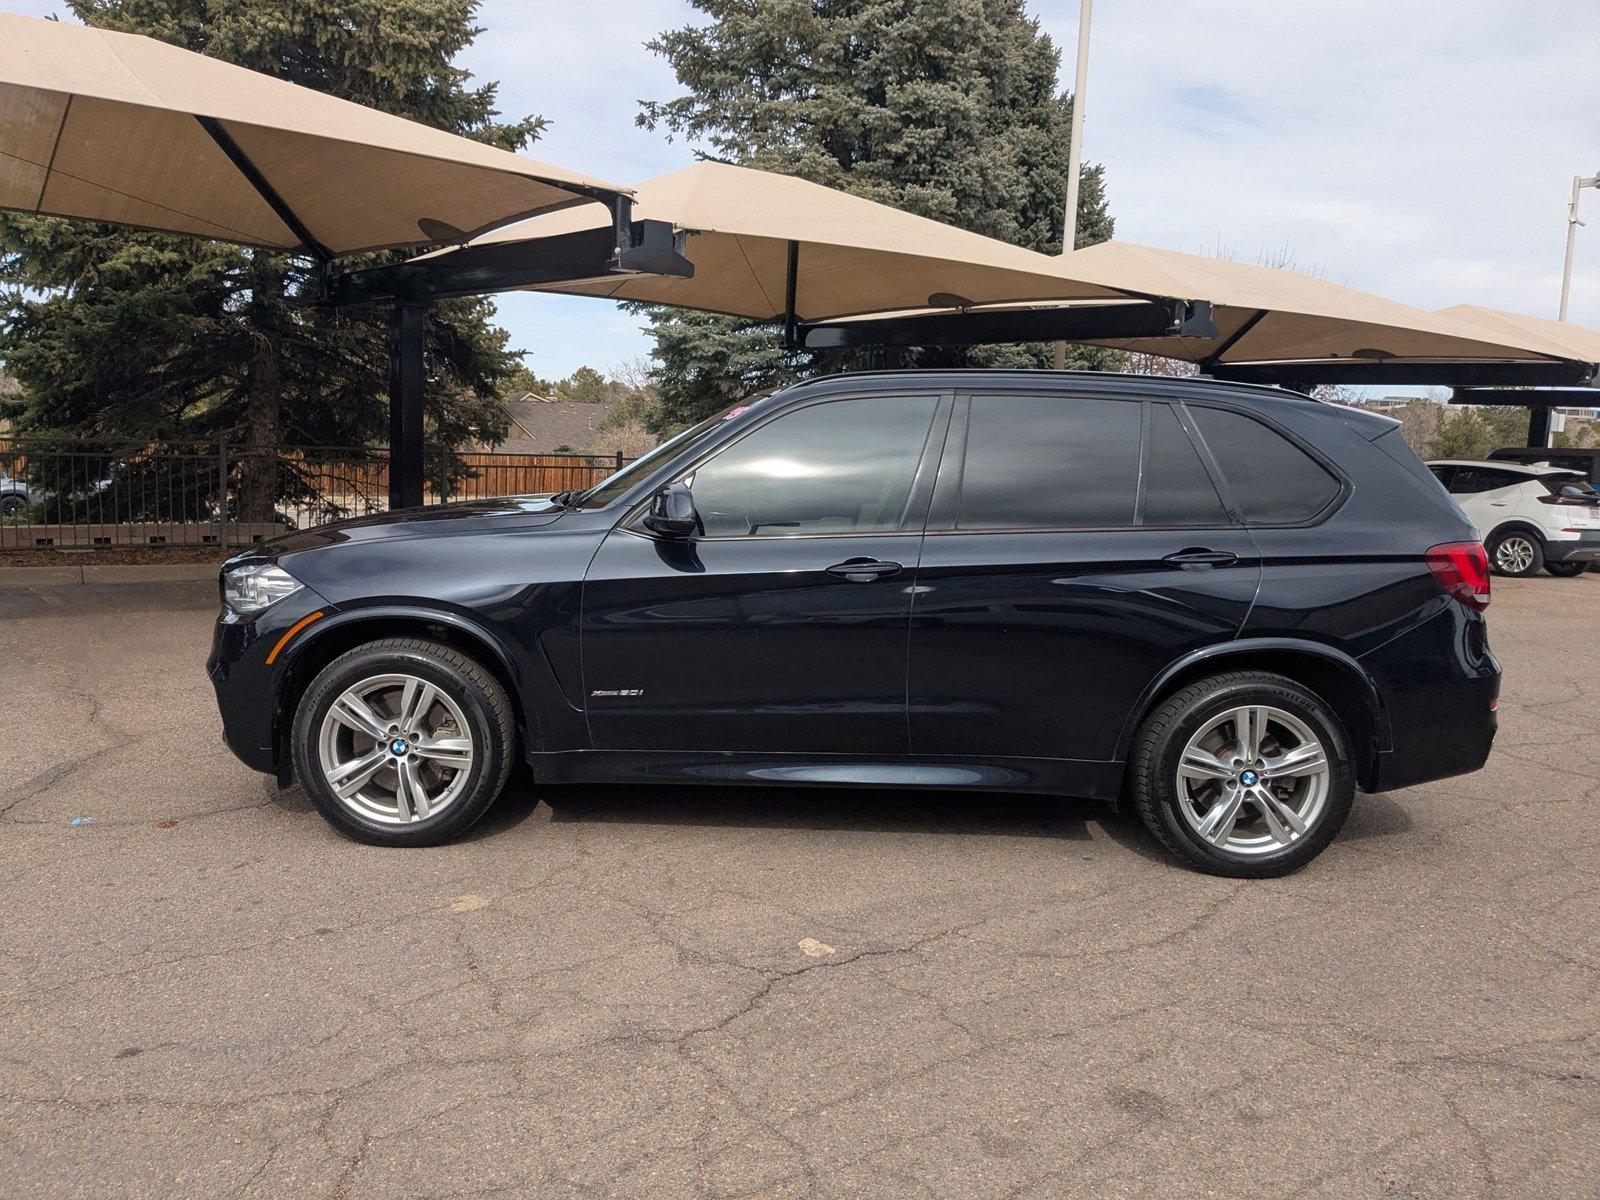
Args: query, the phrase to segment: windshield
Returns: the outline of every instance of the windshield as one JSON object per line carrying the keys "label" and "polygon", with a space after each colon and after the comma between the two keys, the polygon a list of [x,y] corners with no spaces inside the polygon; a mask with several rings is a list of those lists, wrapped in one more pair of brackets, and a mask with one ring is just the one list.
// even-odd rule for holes
{"label": "windshield", "polygon": [[579,508],[598,508],[610,503],[670,456],[702,438],[723,421],[744,412],[748,405],[736,405],[680,432],[607,477],[590,489],[570,500],[573,506]]}

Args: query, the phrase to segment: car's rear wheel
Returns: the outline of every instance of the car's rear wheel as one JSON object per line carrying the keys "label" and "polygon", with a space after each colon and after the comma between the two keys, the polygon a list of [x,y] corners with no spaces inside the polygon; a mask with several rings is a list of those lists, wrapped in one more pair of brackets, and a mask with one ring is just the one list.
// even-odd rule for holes
{"label": "car's rear wheel", "polygon": [[1550,575],[1562,578],[1571,578],[1583,574],[1589,567],[1588,562],[1545,562],[1545,569]]}
{"label": "car's rear wheel", "polygon": [[1494,534],[1487,548],[1488,557],[1496,573],[1507,576],[1524,577],[1536,574],[1544,564],[1544,554],[1542,544],[1538,536],[1524,530],[1514,529]]}
{"label": "car's rear wheel", "polygon": [[421,640],[396,638],[371,642],[334,659],[311,683],[298,706],[292,735],[297,777],[327,820],[359,840],[385,845],[429,845],[456,837],[482,816],[504,787],[514,756],[514,725],[511,705],[498,680],[479,663],[453,648]]}
{"label": "car's rear wheel", "polygon": [[1346,733],[1336,714],[1316,694],[1287,678],[1266,673],[1240,672],[1204,679],[1173,694],[1146,719],[1135,742],[1132,769],[1133,798],[1145,825],[1168,850],[1204,872],[1239,877],[1271,877],[1293,872],[1318,855],[1336,837],[1352,805],[1355,787]]}

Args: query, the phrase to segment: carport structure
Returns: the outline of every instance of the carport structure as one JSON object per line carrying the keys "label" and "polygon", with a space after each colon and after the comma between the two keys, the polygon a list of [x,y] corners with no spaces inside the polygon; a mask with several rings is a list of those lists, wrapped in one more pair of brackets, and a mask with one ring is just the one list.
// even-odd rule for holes
{"label": "carport structure", "polygon": [[[0,14],[0,208],[104,221],[305,254],[322,264],[321,304],[382,304],[390,309],[390,502],[398,507],[422,502],[423,324],[428,303],[449,296],[531,289],[679,306],[773,322],[793,349],[1066,340],[1142,350],[1192,361],[1213,375],[1300,387],[1322,382],[1435,383],[1458,386],[1587,385],[1600,355],[1586,343],[1515,325],[1426,312],[1299,274],[1114,243],[1052,258],[798,179],[705,162],[631,188],[600,181],[137,36]],[[340,273],[335,260],[362,252],[453,246],[397,264]]]}

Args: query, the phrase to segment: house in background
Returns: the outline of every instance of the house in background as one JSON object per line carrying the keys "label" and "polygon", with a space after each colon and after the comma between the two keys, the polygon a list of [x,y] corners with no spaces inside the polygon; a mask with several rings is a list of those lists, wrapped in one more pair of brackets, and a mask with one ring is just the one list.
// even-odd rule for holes
{"label": "house in background", "polygon": [[499,453],[528,454],[547,454],[557,452],[612,455],[620,451],[626,457],[634,457],[653,446],[656,440],[631,424],[601,429],[616,413],[621,400],[590,403],[565,401],[531,392],[522,392],[504,401],[510,419],[507,437],[503,443],[482,448]]}

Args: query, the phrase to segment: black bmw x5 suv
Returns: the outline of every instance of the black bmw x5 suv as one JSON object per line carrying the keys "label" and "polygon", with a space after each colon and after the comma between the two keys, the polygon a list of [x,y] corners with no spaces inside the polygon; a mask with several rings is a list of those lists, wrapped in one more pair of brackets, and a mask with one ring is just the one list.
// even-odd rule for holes
{"label": "black bmw x5 suv", "polygon": [[431,844],[461,833],[489,808],[520,755],[536,780],[932,788],[1053,793],[1118,801],[1134,808],[1163,846],[1203,871],[1271,876],[1305,865],[1336,837],[1355,796],[1480,769],[1492,747],[1500,671],[1486,644],[1487,563],[1473,529],[1386,418],[1265,388],[1096,373],[899,372],[827,377],[707,419],[587,491],[390,513],[293,534],[234,558],[222,569],[223,606],[209,663],[230,747],[250,766],[300,781],[330,822],[361,840],[397,845]]}

